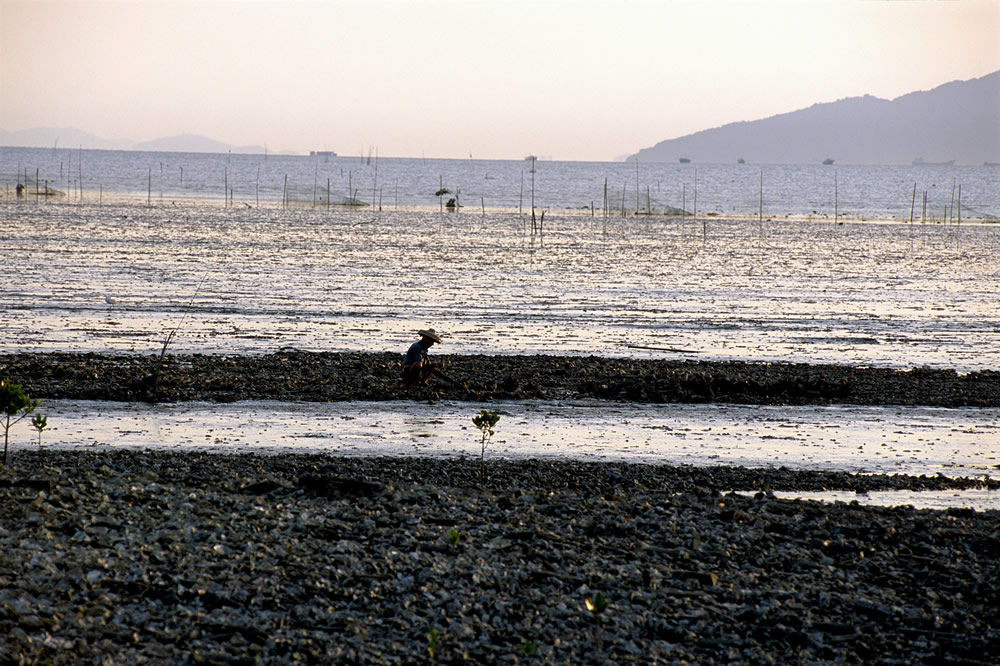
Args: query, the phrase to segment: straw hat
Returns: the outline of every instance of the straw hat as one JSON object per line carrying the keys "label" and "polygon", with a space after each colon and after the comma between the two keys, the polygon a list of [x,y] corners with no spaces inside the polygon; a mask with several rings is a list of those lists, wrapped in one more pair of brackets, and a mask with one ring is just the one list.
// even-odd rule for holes
{"label": "straw hat", "polygon": [[437,343],[441,343],[443,342],[440,336],[437,334],[433,328],[429,329],[417,331],[419,335],[430,339]]}

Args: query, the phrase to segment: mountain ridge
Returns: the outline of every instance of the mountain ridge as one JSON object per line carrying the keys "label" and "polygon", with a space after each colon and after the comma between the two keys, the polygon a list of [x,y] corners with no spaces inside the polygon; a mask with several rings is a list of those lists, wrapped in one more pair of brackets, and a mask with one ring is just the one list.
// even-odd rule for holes
{"label": "mountain ridge", "polygon": [[217,153],[262,154],[267,153],[278,155],[296,155],[301,154],[293,151],[270,151],[265,146],[253,145],[234,146],[202,135],[187,133],[140,142],[129,139],[106,139],[75,128],[40,127],[13,132],[0,128],[0,145],[37,148],[60,147],[113,150],[126,150],[170,152]]}
{"label": "mountain ridge", "polygon": [[627,157],[649,162],[675,162],[681,159],[704,162],[732,162],[740,159],[760,163],[814,163],[828,158],[855,164],[908,164],[915,160],[948,161],[970,164],[1000,161],[1000,71],[975,79],[947,82],[928,91],[915,91],[890,100],[867,95],[814,104],[805,108],[752,121],[739,121],[660,142]]}

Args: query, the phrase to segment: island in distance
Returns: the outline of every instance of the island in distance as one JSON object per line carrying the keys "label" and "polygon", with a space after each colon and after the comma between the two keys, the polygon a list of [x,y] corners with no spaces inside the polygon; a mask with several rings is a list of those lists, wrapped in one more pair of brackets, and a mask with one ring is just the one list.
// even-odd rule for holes
{"label": "island in distance", "polygon": [[958,164],[979,165],[1000,163],[1000,70],[980,78],[947,83],[928,91],[913,92],[889,101],[871,96],[848,98],[758,120],[737,122],[661,142],[627,157],[645,162],[762,163],[926,164]]}

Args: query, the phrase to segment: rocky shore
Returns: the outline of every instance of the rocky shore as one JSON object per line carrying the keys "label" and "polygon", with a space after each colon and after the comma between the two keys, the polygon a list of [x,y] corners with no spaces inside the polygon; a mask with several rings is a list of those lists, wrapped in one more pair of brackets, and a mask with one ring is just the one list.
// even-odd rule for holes
{"label": "rocky shore", "polygon": [[382,400],[439,398],[470,401],[587,398],[654,403],[722,402],[777,405],[830,404],[1000,407],[1000,372],[986,371],[959,374],[952,370],[915,368],[910,370],[826,365],[546,356],[435,355],[436,360],[445,362],[447,378],[435,378],[428,388],[408,389],[397,387],[401,355],[386,353],[316,353],[286,350],[259,356],[187,355],[144,356],[56,353],[0,355],[0,375],[21,384],[33,398],[171,402],[195,400],[222,402],[259,399],[313,401]]}
{"label": "rocky shore", "polygon": [[21,450],[0,476],[0,663],[338,663],[383,664],[435,663],[747,663],[994,664],[1000,651],[1000,514],[969,510],[936,511],[778,500],[770,491],[786,488],[866,488],[899,479],[831,473],[566,462],[415,459]]}

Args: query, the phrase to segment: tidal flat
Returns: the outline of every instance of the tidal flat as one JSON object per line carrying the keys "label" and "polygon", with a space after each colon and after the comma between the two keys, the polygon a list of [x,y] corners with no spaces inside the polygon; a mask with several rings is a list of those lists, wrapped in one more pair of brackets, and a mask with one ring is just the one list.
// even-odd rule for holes
{"label": "tidal flat", "polygon": [[879,479],[842,473],[527,460],[519,461],[108,451],[26,451],[0,472],[0,653],[8,663],[74,663],[112,659],[132,663],[554,663],[990,663],[1000,644],[996,551],[1000,551],[1000,514],[967,509],[923,510],[779,499],[774,491],[795,487],[862,487]]}

